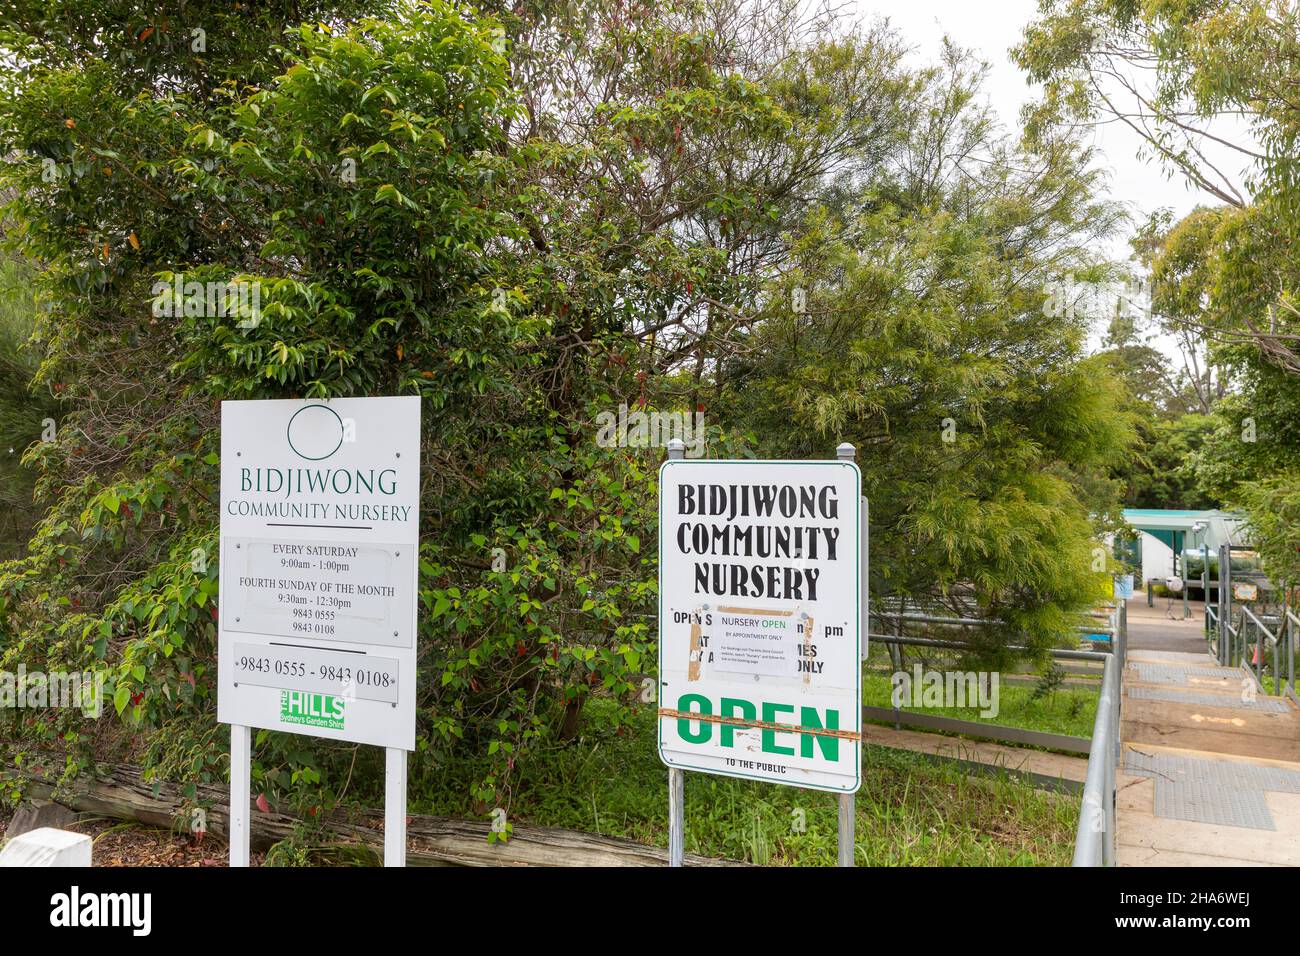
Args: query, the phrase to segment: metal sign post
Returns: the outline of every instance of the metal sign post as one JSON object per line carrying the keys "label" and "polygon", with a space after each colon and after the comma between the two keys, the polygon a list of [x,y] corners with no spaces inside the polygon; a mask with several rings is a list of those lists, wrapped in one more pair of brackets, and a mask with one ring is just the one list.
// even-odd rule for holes
{"label": "metal sign post", "polygon": [[684,774],[687,769],[837,793],[838,803],[838,866],[854,866],[855,793],[861,781],[861,664],[866,626],[866,511],[853,445],[841,445],[832,461],[685,461],[683,441],[673,440],[660,476],[659,754],[669,769],[669,866],[681,866],[684,856]]}
{"label": "metal sign post", "polygon": [[1219,646],[1219,661],[1222,666],[1230,666],[1233,662],[1232,656],[1235,643],[1230,627],[1232,598],[1231,591],[1231,546],[1225,543],[1219,547],[1219,586],[1217,606],[1217,615]]}
{"label": "metal sign post", "polygon": [[[1207,612],[1211,605],[1210,595],[1209,562],[1209,545],[1208,534],[1203,536],[1202,545],[1202,558],[1203,562],[1202,573],[1202,580],[1203,602]],[[1208,627],[1208,613],[1205,613],[1205,619]]]}
{"label": "metal sign post", "polygon": [[[855,865],[855,811],[856,795],[854,791],[839,794],[837,837],[837,865],[841,867],[851,867]],[[867,519],[866,508],[866,497],[861,496],[860,532],[862,544],[861,576],[859,582],[860,617],[859,621],[861,646],[860,660],[867,656],[867,628],[864,623],[869,617],[867,605],[866,530]],[[841,461],[853,463],[857,459],[854,445],[846,442],[837,446],[837,458]],[[861,745],[858,749],[859,764],[861,759]]]}

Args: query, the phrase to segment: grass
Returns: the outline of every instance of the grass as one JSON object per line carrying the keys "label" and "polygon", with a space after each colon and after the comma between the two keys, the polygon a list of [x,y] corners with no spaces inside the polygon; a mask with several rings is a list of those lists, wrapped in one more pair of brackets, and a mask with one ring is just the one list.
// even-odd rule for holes
{"label": "grass", "polygon": [[[1086,681],[1089,686],[1062,685],[1035,699],[1035,684],[999,680],[998,714],[990,717],[980,717],[980,707],[904,707],[903,710],[1009,727],[1087,738],[1091,739],[1100,687],[1099,679],[1072,673],[1067,675],[1070,679]],[[882,642],[872,642],[863,672],[863,704],[891,708],[893,687],[890,677],[894,671],[887,645]],[[912,676],[914,663],[923,662],[925,673],[950,670],[965,672],[974,668],[941,650],[927,648],[924,657],[907,652],[903,670]],[[1031,672],[1014,676],[1037,677]]]}
{"label": "grass", "polygon": [[[1078,815],[1076,798],[1044,792],[1009,777],[968,777],[953,765],[932,762],[919,754],[867,746],[863,758],[863,785],[857,797],[857,864],[862,865],[992,866],[1011,865],[1069,865]],[[517,783],[509,816],[511,823],[558,826],[667,846],[667,771],[657,756],[655,712],[644,707],[633,726],[620,735],[597,730],[569,746],[532,756]],[[770,865],[830,866],[836,862],[836,795],[689,772],[685,780],[687,852]],[[464,796],[469,786],[460,764],[454,774],[438,777],[436,792],[413,786],[412,811],[472,816]],[[586,715],[587,726],[600,729],[603,701],[592,701]]]}
{"label": "grass", "polygon": [[[950,717],[992,725],[999,725],[1086,738],[1091,738],[1099,692],[1091,688],[1060,687],[1037,699],[1033,696],[1035,688],[1033,684],[1015,684],[999,681],[998,710],[996,716],[982,717],[979,707],[902,707],[907,711]],[[863,702],[869,706],[892,707],[892,683],[889,673],[866,669],[863,679]]]}
{"label": "grass", "polygon": [[[1262,678],[1262,682],[1265,694],[1273,696],[1281,696],[1283,692],[1283,687],[1289,686],[1289,682],[1285,676],[1280,677],[1275,677],[1266,673]],[[1298,683],[1300,683],[1300,678],[1298,678]]]}

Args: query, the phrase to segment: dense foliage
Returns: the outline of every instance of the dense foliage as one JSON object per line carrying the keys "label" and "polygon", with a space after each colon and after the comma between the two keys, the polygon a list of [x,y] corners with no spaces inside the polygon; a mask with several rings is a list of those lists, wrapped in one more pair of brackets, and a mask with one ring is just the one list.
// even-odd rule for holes
{"label": "dense foliage", "polygon": [[1245,510],[1266,567],[1280,585],[1300,582],[1300,312],[1300,271],[1294,251],[1300,235],[1300,109],[1293,92],[1300,75],[1300,7],[1289,0],[1175,3],[1125,0],[1041,0],[1041,18],[1029,27],[1015,55],[1032,79],[1044,83],[1045,95],[1031,112],[1030,134],[1040,134],[1104,117],[1127,124],[1141,136],[1152,160],[1218,200],[1171,224],[1157,215],[1136,244],[1150,272],[1153,308],[1167,329],[1202,340],[1223,384],[1211,406],[1197,410],[1214,418],[1173,427],[1198,437],[1181,470],[1182,479],[1192,474],[1198,494]]}
{"label": "dense foliage", "polygon": [[[0,667],[26,662],[105,673],[113,720],[8,715],[11,759],[36,772],[77,772],[94,757],[133,756],[160,774],[192,780],[224,773],[223,729],[213,721],[219,400],[413,393],[424,398],[420,669],[414,786],[463,752],[488,759],[472,791],[479,811],[509,804],[513,767],[535,747],[573,739],[593,694],[614,700],[591,733],[619,733],[639,706],[654,654],[656,448],[598,443],[596,417],[623,404],[704,415],[710,455],[828,456],[843,439],[857,444],[872,508],[872,589],[881,599],[949,603],[1004,616],[1040,646],[1069,637],[1068,615],[1105,595],[1091,520],[1112,510],[1114,489],[1103,477],[1132,431],[1112,373],[1083,355],[1083,324],[1044,315],[1045,286],[1056,274],[1090,265],[1093,241],[1116,223],[1072,141],[1016,148],[979,105],[981,69],[957,49],[932,69],[908,67],[894,33],[805,14],[796,2],[527,2],[478,10],[439,1],[417,4],[262,4],[248,17],[220,3],[177,5],[169,16],[142,20],[131,5],[73,4],[55,24],[41,2],[13,4],[0,38],[7,52],[0,111],[9,245],[33,267],[40,302],[28,415],[46,416],[34,395],[57,396],[58,432],[25,449],[43,516],[17,559],[0,566]],[[255,787],[314,806],[374,792],[376,756],[365,749],[261,731],[254,756]],[[166,283],[174,278],[258,283],[262,317],[171,315]]]}
{"label": "dense foliage", "polygon": [[1131,440],[1132,420],[1118,408],[1120,388],[1103,363],[1083,358],[1084,318],[1046,315],[1044,293],[1056,277],[1090,265],[1092,246],[1115,223],[1115,212],[1093,198],[1088,152],[1067,141],[1032,152],[1018,149],[1002,135],[978,100],[980,72],[951,49],[945,66],[918,77],[894,135],[893,153],[865,170],[861,187],[849,196],[835,196],[812,214],[747,350],[723,366],[724,403],[779,456],[815,457],[830,440],[846,439],[858,446],[871,506],[873,588],[890,604],[938,599],[953,609],[1013,622],[1017,639],[1045,645],[1058,641],[1071,611],[1107,596],[1092,561],[1092,519],[1106,516],[1115,490],[1104,479]]}

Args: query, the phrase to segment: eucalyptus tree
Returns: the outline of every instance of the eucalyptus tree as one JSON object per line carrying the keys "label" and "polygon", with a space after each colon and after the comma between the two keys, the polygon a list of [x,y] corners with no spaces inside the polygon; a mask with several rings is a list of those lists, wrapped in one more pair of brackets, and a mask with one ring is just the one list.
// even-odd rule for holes
{"label": "eucalyptus tree", "polygon": [[1151,270],[1154,308],[1171,329],[1193,332],[1211,343],[1210,359],[1223,370],[1224,393],[1216,398],[1217,422],[1192,460],[1204,492],[1247,509],[1271,569],[1283,580],[1298,581],[1300,466],[1300,323],[1297,295],[1300,282],[1294,251],[1300,231],[1300,106],[1293,93],[1300,74],[1300,7],[1291,0],[1211,0],[1182,4],[1127,2],[1123,0],[1044,0],[1015,55],[1031,80],[1043,83],[1044,95],[1028,116],[1031,135],[1106,119],[1127,124],[1138,134],[1155,164],[1218,199],[1174,223],[1154,222],[1137,244]]}

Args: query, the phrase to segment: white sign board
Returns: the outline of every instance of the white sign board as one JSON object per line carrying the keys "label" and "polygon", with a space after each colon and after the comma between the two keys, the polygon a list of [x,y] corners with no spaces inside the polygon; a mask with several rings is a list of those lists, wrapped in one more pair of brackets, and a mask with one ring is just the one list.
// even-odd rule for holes
{"label": "white sign board", "polygon": [[659,754],[668,766],[836,792],[856,792],[860,783],[862,572],[866,555],[861,530],[860,472],[848,461],[755,462],[669,460],[660,471],[659,564]]}
{"label": "white sign board", "polygon": [[420,399],[413,397],[306,400],[228,401],[222,403],[221,470],[221,562],[218,719],[222,722],[410,750],[414,749],[419,501]]}

